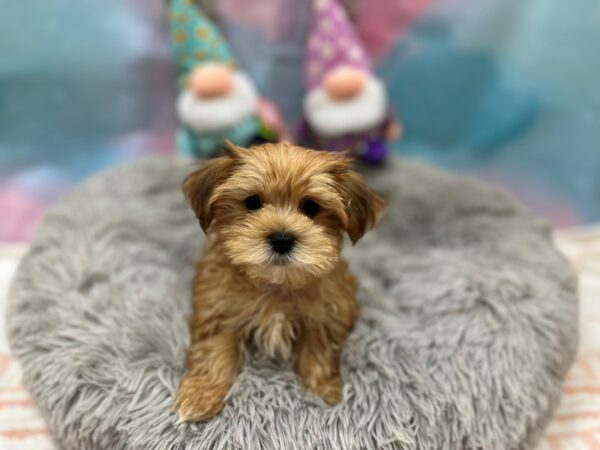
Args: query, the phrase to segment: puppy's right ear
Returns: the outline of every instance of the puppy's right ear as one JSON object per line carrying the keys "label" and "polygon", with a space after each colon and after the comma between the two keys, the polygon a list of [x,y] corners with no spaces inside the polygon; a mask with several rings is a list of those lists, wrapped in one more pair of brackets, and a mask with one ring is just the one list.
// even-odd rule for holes
{"label": "puppy's right ear", "polygon": [[201,227],[206,234],[213,220],[214,214],[214,203],[211,199],[212,194],[216,186],[228,178],[235,163],[235,159],[229,153],[228,155],[204,161],[201,168],[187,176],[183,184],[183,191],[199,221]]}
{"label": "puppy's right ear", "polygon": [[330,171],[334,176],[337,181],[337,188],[340,193],[345,205],[345,213],[347,220],[345,227],[348,234],[354,244],[370,229],[374,227],[378,221],[385,205],[385,201],[382,196],[370,188],[359,174],[353,170],[352,159],[342,154],[333,152],[329,153],[332,163]]}

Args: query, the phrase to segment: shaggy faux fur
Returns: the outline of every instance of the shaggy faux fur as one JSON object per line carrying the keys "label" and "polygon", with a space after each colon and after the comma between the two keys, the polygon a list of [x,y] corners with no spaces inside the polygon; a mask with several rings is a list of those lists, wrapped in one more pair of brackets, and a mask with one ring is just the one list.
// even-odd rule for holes
{"label": "shaggy faux fur", "polygon": [[193,168],[187,163],[152,158],[97,176],[49,211],[18,271],[9,299],[8,332],[12,349],[23,366],[24,379],[61,450],[175,449],[446,449],[524,449],[533,447],[559,398],[561,384],[575,354],[577,339],[576,279],[562,256],[554,249],[547,226],[516,207],[509,198],[496,190],[410,162],[394,161],[386,168],[365,174],[373,186],[387,197],[389,204],[381,224],[355,247],[346,246],[345,255],[360,282],[361,315],[343,351],[344,401],[332,409],[305,391],[290,367],[255,357],[246,359],[222,413],[207,423],[179,424],[172,408],[189,340],[187,323],[194,266],[202,244],[197,222],[179,190],[183,177]]}

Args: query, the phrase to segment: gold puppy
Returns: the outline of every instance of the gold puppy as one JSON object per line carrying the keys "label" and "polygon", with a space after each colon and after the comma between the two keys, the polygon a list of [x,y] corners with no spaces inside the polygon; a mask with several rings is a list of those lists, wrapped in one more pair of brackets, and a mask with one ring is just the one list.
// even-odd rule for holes
{"label": "gold puppy", "polygon": [[352,167],[350,160],[339,154],[309,150],[283,143],[243,149],[229,144],[224,156],[206,161],[201,168],[186,178],[182,188],[208,237],[207,248],[198,263],[193,294],[193,312],[190,323],[191,344],[187,357],[187,372],[180,383],[176,400],[176,408],[181,420],[194,421],[210,418],[222,410],[225,398],[240,369],[238,346],[241,341],[252,344],[270,357],[291,360],[304,386],[331,405],[341,400],[342,384],[339,368],[339,353],[357,317],[358,307],[355,300],[356,283],[340,253],[344,230],[354,243],[376,223],[384,204],[382,198],[368,187]]}

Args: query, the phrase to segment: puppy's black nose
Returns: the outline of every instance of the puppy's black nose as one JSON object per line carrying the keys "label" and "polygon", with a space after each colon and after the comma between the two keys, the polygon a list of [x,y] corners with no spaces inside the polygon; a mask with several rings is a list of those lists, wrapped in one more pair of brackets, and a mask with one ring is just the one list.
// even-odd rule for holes
{"label": "puppy's black nose", "polygon": [[277,253],[282,255],[288,253],[292,249],[294,245],[295,239],[293,235],[287,232],[275,232],[269,236],[268,240],[273,250]]}

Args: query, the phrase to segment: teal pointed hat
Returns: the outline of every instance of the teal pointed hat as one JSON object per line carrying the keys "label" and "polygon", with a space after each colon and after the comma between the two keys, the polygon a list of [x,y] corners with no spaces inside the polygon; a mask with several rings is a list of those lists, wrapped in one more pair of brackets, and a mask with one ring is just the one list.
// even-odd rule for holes
{"label": "teal pointed hat", "polygon": [[236,65],[230,46],[218,28],[199,8],[192,0],[171,0],[170,9],[171,16],[170,23],[173,51],[177,67],[178,79],[181,86],[193,68],[200,64],[217,62],[232,65]]}

